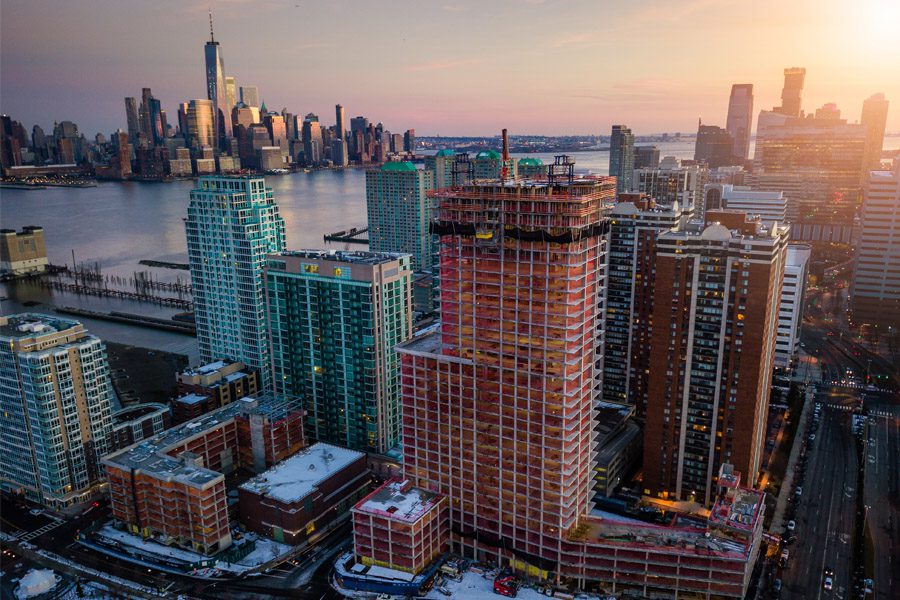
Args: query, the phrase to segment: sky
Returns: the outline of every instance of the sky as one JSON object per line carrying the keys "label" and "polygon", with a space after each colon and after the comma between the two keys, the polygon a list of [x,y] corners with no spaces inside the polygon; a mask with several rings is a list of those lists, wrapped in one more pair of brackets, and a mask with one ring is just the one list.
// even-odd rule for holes
{"label": "sky", "polygon": [[504,126],[513,134],[608,134],[612,123],[626,123],[637,134],[696,131],[697,120],[723,126],[732,83],[754,83],[755,112],[779,105],[784,67],[803,66],[807,69],[803,106],[808,111],[834,101],[851,122],[859,120],[863,99],[882,91],[891,102],[887,131],[900,130],[900,0],[144,0],[3,0],[0,6],[0,109],[29,128],[36,123],[49,130],[55,120],[73,120],[86,135],[126,128],[123,98],[150,87],[174,123],[178,102],[205,97],[203,47],[209,36],[208,10],[212,7],[216,40],[221,43],[226,73],[235,77],[238,85],[256,85],[269,110],[287,109],[295,114],[317,113],[324,124],[334,123],[334,103],[343,103],[348,118],[362,114],[396,132],[414,127],[418,135],[494,135]]}

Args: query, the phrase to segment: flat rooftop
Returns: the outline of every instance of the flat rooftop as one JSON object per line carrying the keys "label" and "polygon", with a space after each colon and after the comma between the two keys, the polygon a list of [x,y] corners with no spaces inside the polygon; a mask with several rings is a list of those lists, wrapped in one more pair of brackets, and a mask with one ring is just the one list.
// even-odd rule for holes
{"label": "flat rooftop", "polygon": [[208,397],[197,394],[188,394],[175,399],[174,402],[182,404],[191,405],[200,403],[208,399]]}
{"label": "flat rooftop", "polygon": [[240,486],[241,489],[286,503],[298,502],[314,491],[321,482],[344,469],[366,454],[324,443],[316,443],[285,460]]}
{"label": "flat rooftop", "polygon": [[763,506],[763,494],[756,490],[745,488],[732,488],[716,500],[709,518],[710,522],[745,531],[752,531],[761,513]]}
{"label": "flat rooftop", "polygon": [[216,372],[234,363],[233,361],[228,361],[221,360],[189,368],[180,373],[183,375],[188,376],[208,375]]}
{"label": "flat rooftop", "polygon": [[258,398],[244,398],[205,414],[195,419],[171,428],[117,452],[105,456],[102,460],[103,464],[125,470],[136,469],[163,479],[175,479],[187,483],[194,483],[201,486],[212,479],[200,473],[195,479],[192,474],[196,470],[216,476],[222,475],[211,470],[186,464],[182,461],[167,454],[169,450],[196,436],[232,421],[239,413],[262,413],[277,419],[293,406],[293,401],[269,396],[262,396]]}
{"label": "flat rooftop", "polygon": [[83,326],[80,322],[74,320],[61,318],[51,315],[36,313],[20,313],[6,316],[0,316],[0,337],[10,340],[35,338],[45,335],[61,332]]}
{"label": "flat rooftop", "polygon": [[355,505],[354,510],[359,512],[387,517],[393,520],[398,520],[411,523],[416,521],[438,505],[443,496],[423,489],[414,487],[406,480],[393,480],[386,483]]}
{"label": "flat rooftop", "polygon": [[388,252],[351,251],[331,250],[294,250],[269,255],[269,259],[276,258],[281,255],[286,256],[305,258],[313,260],[323,260],[353,264],[376,265],[394,261],[409,255],[401,253]]}

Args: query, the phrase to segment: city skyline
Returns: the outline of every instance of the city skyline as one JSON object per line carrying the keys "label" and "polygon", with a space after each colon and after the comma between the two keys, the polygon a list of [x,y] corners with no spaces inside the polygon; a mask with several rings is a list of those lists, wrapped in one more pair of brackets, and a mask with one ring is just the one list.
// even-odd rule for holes
{"label": "city skyline", "polygon": [[[292,1],[251,3],[235,0],[208,3],[111,3],[100,8],[69,4],[48,8],[47,2],[6,2],[2,16],[2,110],[29,124],[71,119],[88,135],[127,128],[120,103],[137,88],[151,87],[171,115],[182,101],[206,98],[202,46],[209,38],[208,9],[212,9],[228,75],[240,86],[259,86],[260,100],[276,111],[285,106],[296,114],[330,114],[336,102],[345,105],[348,115],[376,114],[393,130],[409,126],[423,135],[481,135],[495,130],[497,121],[522,134],[606,134],[613,123],[627,123],[636,134],[694,130],[695,119],[724,126],[731,84],[753,83],[756,107],[780,105],[781,69],[795,65],[808,69],[802,107],[808,112],[834,101],[851,122],[859,120],[863,99],[882,91],[888,99],[900,97],[900,82],[883,76],[900,70],[900,43],[889,32],[900,23],[900,5],[884,0],[870,0],[852,5],[844,0],[819,3],[803,0],[784,7],[745,16],[736,3],[695,0],[670,6],[655,2],[598,6],[584,2],[502,2],[483,7],[471,2],[426,5],[337,2],[321,5]],[[889,114],[888,132],[900,131],[900,113]],[[396,32],[378,37],[375,52],[366,30]],[[703,35],[707,44],[683,44],[693,33]],[[753,67],[746,66],[746,46],[754,48]],[[316,23],[305,35],[296,33],[301,23]],[[635,44],[623,61],[621,44]],[[635,28],[644,36],[635,42]]]}

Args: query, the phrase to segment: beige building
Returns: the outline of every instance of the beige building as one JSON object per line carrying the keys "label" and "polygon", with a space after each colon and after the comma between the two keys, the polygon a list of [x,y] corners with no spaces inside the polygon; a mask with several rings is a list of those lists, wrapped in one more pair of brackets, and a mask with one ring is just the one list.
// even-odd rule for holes
{"label": "beige building", "polygon": [[19,232],[9,229],[0,229],[0,272],[16,275],[44,272],[48,264],[43,228],[35,226],[26,226]]}

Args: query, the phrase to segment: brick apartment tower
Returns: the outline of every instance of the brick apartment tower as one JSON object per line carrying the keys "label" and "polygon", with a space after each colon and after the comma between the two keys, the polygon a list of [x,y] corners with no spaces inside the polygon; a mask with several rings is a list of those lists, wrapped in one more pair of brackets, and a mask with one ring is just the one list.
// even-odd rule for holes
{"label": "brick apartment tower", "polygon": [[502,182],[471,184],[431,192],[437,206],[433,232],[440,235],[441,329],[401,344],[403,413],[404,476],[416,486],[448,496],[454,544],[464,555],[478,559],[510,555],[553,572],[562,552],[564,536],[592,507],[594,441],[593,414],[596,341],[601,287],[608,222],[600,212],[614,185],[611,177],[573,179],[571,162],[563,156],[551,168],[549,180],[540,183]]}
{"label": "brick apartment tower", "polygon": [[708,211],[704,228],[691,230],[689,226],[662,234],[657,238],[648,395],[644,441],[644,492],[658,497],[695,500],[708,506],[715,497],[715,482],[721,463],[728,462],[745,475],[749,486],[755,484],[762,453],[776,341],[778,311],[788,238],[786,227],[763,227],[759,220],[748,220],[744,212]]}

